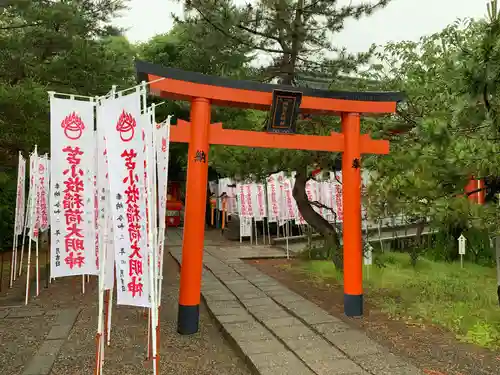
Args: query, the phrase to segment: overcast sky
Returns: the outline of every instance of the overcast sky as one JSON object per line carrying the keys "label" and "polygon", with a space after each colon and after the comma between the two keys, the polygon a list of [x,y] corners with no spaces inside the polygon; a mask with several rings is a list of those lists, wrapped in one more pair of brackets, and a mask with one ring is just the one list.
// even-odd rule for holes
{"label": "overcast sky", "polygon": [[[486,0],[394,0],[389,6],[370,17],[362,20],[349,22],[342,33],[335,36],[335,45],[344,46],[351,52],[359,52],[367,50],[372,43],[383,44],[390,41],[407,40],[417,40],[420,36],[438,31],[458,18],[471,17],[479,18],[486,14]],[[126,35],[132,42],[145,41],[157,34],[168,32],[172,25],[171,12],[182,15],[182,5],[175,1],[169,0],[130,0],[130,10],[124,12],[122,17],[116,21],[117,25],[128,29]],[[236,3],[243,4],[249,0],[235,0]],[[340,4],[349,3],[349,0],[339,0]],[[354,4],[359,1],[353,0]]]}

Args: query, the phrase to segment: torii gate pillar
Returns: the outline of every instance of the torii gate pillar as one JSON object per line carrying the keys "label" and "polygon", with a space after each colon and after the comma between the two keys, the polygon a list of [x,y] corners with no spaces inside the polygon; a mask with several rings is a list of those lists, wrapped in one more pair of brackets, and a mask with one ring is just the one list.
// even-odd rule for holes
{"label": "torii gate pillar", "polygon": [[191,113],[190,140],[188,150],[188,157],[186,199],[181,268],[181,276],[178,316],[178,332],[182,334],[190,334],[198,332],[199,326],[199,313],[201,282],[202,275],[204,238],[208,175],[209,136],[210,126],[210,105],[209,100],[202,98],[195,98],[191,104]]}
{"label": "torii gate pillar", "polygon": [[360,159],[361,155],[360,148],[360,116],[356,113],[344,113],[341,115],[342,125],[342,132],[344,136],[344,152],[342,156],[342,181],[343,187],[342,191],[344,224],[343,233],[343,254],[344,270],[349,271],[344,273],[344,311],[347,316],[355,317],[363,315],[363,297],[362,278],[363,265],[361,213],[361,170]]}

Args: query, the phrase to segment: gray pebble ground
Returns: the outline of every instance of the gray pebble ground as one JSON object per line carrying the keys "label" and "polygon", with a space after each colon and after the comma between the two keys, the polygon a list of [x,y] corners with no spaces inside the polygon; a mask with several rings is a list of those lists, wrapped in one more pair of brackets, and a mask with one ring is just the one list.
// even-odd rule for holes
{"label": "gray pebble ground", "polygon": [[[95,335],[97,324],[97,299],[95,278],[88,283],[86,294],[81,296],[81,279],[73,278],[59,279],[47,289],[42,289],[39,297],[31,300],[27,307],[21,304],[24,279],[17,281],[13,289],[0,293],[0,366],[2,375],[25,375],[30,362],[47,338],[56,318],[56,312],[66,309],[80,308],[81,310],[70,334],[58,354],[50,374],[55,375],[92,375],[95,361]],[[163,302],[161,313],[161,329],[160,374],[235,375],[248,375],[250,371],[244,362],[226,341],[203,306],[201,312],[201,329],[199,333],[188,337],[177,334],[176,327],[179,270],[177,264],[170,256],[166,256],[164,267]],[[149,362],[145,362],[147,335],[147,320],[143,315],[141,309],[114,306],[110,348],[106,348],[103,374],[138,375],[153,373]],[[14,315],[37,315],[22,317]]]}

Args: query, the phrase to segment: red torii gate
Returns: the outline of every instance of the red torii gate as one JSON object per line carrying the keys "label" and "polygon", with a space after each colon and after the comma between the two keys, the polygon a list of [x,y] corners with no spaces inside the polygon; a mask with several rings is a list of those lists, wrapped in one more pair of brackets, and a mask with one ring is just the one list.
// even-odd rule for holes
{"label": "red torii gate", "polygon": [[[184,234],[183,239],[178,320],[178,332],[182,334],[193,334],[199,330],[199,310],[202,274],[208,165],[207,161],[210,144],[253,147],[343,152],[342,163],[344,222],[343,238],[344,266],[344,311],[347,316],[363,316],[362,270],[363,260],[361,228],[361,177],[359,165],[360,157],[362,153],[385,154],[389,153],[389,142],[384,140],[372,140],[369,135],[360,134],[360,115],[395,113],[397,102],[403,100],[403,93],[380,93],[374,92],[360,93],[319,90],[228,79],[204,75],[137,61],[136,68],[139,80],[150,82],[150,93],[169,99],[191,101],[190,123],[180,120],[177,126],[171,126],[171,142],[189,143]],[[333,132],[328,136],[284,134],[224,129],[220,123],[210,124],[211,104],[215,105],[268,110],[273,105],[273,90],[299,91],[302,95],[300,112],[340,115],[342,122],[342,133]]]}

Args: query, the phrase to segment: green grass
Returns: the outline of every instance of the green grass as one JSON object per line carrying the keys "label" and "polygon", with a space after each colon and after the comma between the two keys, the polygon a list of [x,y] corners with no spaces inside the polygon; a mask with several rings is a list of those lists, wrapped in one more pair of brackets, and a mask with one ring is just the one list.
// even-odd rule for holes
{"label": "green grass", "polygon": [[[454,332],[460,340],[489,348],[500,348],[500,310],[496,295],[497,284],[495,270],[466,262],[463,269],[457,264],[436,262],[420,258],[415,269],[410,266],[408,254],[390,253],[380,257],[387,266],[383,269],[373,266],[364,272],[364,285],[371,303],[376,305],[393,318],[422,323],[431,322]],[[300,270],[319,283],[327,284],[335,280],[341,284],[342,276],[330,261],[308,261],[300,264]]]}

